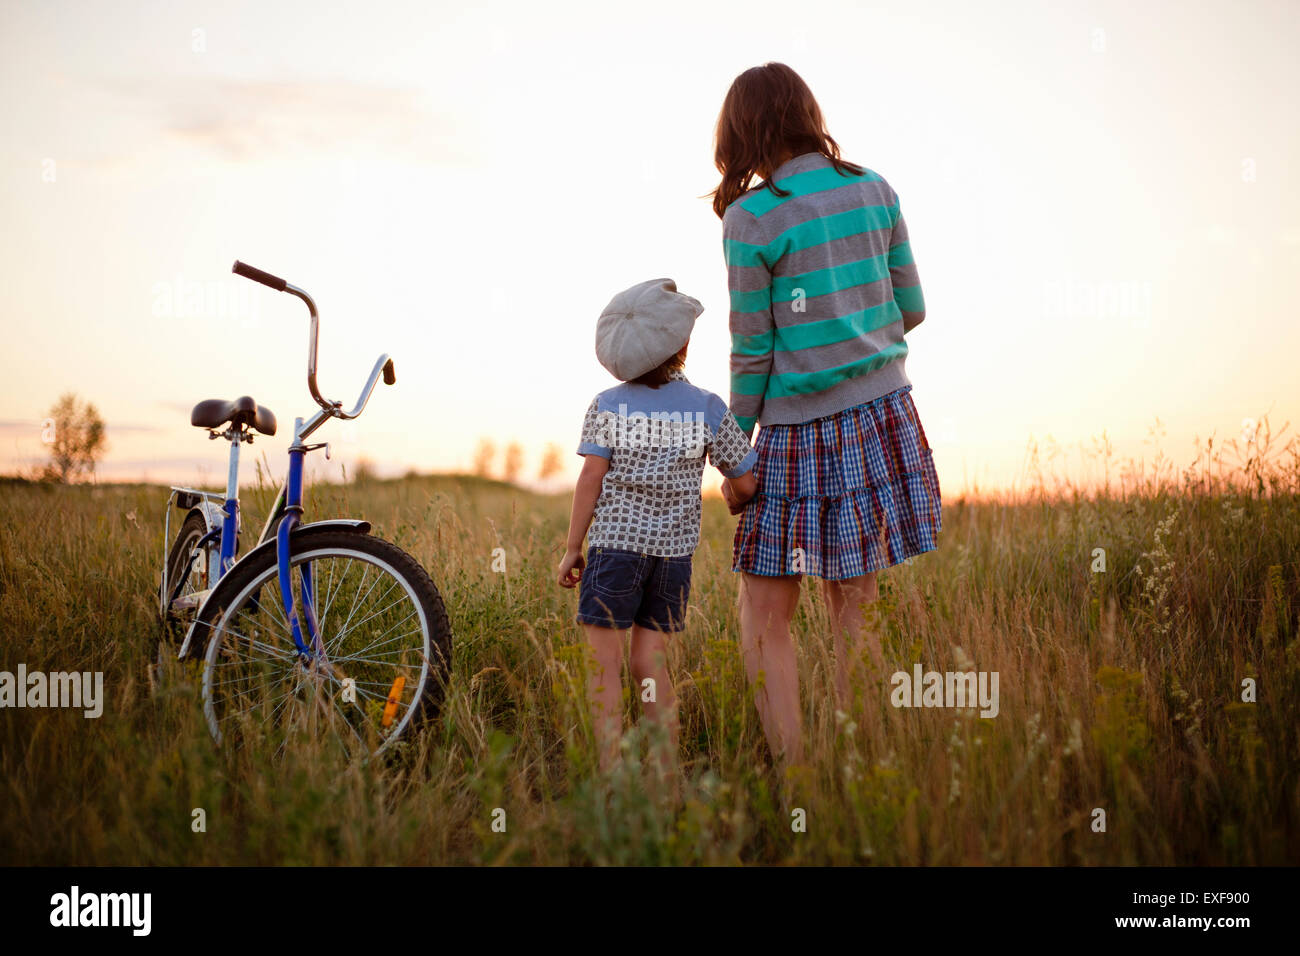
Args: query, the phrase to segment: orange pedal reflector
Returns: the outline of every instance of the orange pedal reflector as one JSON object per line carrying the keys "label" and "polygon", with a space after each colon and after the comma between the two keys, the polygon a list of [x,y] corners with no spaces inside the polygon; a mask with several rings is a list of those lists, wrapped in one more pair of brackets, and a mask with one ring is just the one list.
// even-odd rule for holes
{"label": "orange pedal reflector", "polygon": [[394,681],[387,698],[382,717],[382,725],[385,729],[391,725],[397,710],[406,679],[405,676],[399,675]]}

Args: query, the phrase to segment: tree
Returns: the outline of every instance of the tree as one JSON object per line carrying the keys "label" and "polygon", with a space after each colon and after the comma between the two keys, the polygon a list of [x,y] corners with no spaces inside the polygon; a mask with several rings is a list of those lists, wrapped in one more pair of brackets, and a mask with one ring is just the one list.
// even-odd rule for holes
{"label": "tree", "polygon": [[473,464],[473,473],[480,477],[489,477],[493,460],[496,454],[495,444],[489,439],[483,437],[479,442],[474,455]]}
{"label": "tree", "polygon": [[512,442],[505,450],[503,469],[505,482],[513,483],[517,480],[522,470],[523,462],[523,447],[517,442]]}
{"label": "tree", "polygon": [[539,470],[538,479],[544,482],[563,473],[563,460],[561,447],[554,443],[549,443],[546,448]]}
{"label": "tree", "polygon": [[82,473],[94,474],[95,468],[107,448],[104,423],[94,405],[80,400],[74,393],[69,392],[62,395],[50,410],[46,422],[45,439],[50,448],[51,460],[46,473],[55,480],[67,482]]}

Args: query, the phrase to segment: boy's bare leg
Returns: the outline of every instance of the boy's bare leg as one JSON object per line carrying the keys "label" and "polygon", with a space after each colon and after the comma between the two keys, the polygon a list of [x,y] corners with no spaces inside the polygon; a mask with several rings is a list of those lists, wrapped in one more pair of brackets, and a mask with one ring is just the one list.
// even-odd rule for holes
{"label": "boy's bare leg", "polygon": [[803,763],[803,741],[796,656],[790,626],[798,600],[801,578],[797,575],[772,577],[742,573],[739,604],[742,651],[750,686],[754,687],[762,674],[763,688],[755,694],[755,702],[769,746],[776,760],[786,767]]}
{"label": "boy's bare leg", "polygon": [[[678,799],[679,791],[677,775],[678,741],[678,724],[677,701],[667,664],[666,634],[637,625],[632,629],[630,664],[633,681],[633,693],[641,700],[645,719],[663,731],[663,740],[657,744],[652,741],[652,760],[659,774],[666,784],[674,802]],[[646,680],[654,682],[646,686]]]}
{"label": "boy's bare leg", "polygon": [[878,600],[878,585],[876,571],[862,576],[836,581],[823,581],[823,591],[828,607],[833,633],[833,643],[836,660],[836,693],[840,709],[848,713],[852,701],[853,675],[864,638],[873,661],[878,670],[883,666],[879,635],[873,630],[867,632],[865,606]]}
{"label": "boy's bare leg", "polygon": [[587,690],[593,729],[598,751],[600,769],[606,773],[617,765],[622,726],[622,683],[621,679],[623,634],[620,630],[592,625],[583,625],[592,654],[587,667]]}

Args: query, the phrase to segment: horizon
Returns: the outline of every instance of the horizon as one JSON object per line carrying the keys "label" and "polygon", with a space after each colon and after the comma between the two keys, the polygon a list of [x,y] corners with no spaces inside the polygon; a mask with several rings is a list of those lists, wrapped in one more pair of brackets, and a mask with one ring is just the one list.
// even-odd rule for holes
{"label": "horizon", "polygon": [[[1078,498],[1100,501],[1179,490],[1196,478],[1214,494],[1254,493],[1258,477],[1274,475],[1288,467],[1300,471],[1300,434],[1293,434],[1287,422],[1274,432],[1266,418],[1256,423],[1248,441],[1243,435],[1215,444],[1215,439],[1199,440],[1191,462],[1178,463],[1153,444],[1151,458],[1108,458],[1096,439],[1091,453],[1078,444],[1074,449],[1094,463],[1085,478],[1051,469],[1051,463],[1071,450],[1049,445],[1047,470],[1035,453],[1039,446],[1032,438],[1028,443],[1020,480],[1008,486],[981,489],[976,483],[944,497],[952,504],[983,504],[1013,506]],[[383,473],[364,457],[352,463],[332,461],[322,466],[323,455],[307,459],[304,477],[308,483],[340,487],[428,479],[479,481],[543,497],[568,496],[573,492],[568,476],[545,479],[524,475],[511,479],[496,468],[487,473],[465,470],[409,468],[401,472]],[[198,490],[223,490],[226,486],[219,474],[190,482],[143,478],[129,479],[102,478],[98,472],[71,477],[64,486],[101,487],[183,487]],[[286,479],[271,466],[269,479],[265,467],[244,467],[241,458],[240,492],[273,491]],[[29,474],[0,472],[0,481],[27,484],[59,483],[33,472]],[[706,481],[701,493],[707,499],[722,500],[718,486]],[[1260,485],[1260,495],[1266,498],[1273,491]],[[1037,467],[1030,481],[1031,461]],[[1229,450],[1234,461],[1225,460]],[[217,471],[224,474],[224,463]]]}

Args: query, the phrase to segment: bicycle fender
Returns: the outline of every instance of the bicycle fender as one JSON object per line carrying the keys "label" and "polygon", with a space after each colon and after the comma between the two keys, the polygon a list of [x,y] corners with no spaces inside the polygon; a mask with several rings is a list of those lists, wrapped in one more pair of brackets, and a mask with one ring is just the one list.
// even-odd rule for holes
{"label": "bicycle fender", "polygon": [[[295,544],[303,539],[322,532],[347,532],[359,534],[368,534],[372,528],[370,522],[363,519],[329,519],[298,525],[293,528],[290,537],[291,553]],[[232,577],[229,571],[212,590],[202,605],[198,608],[177,654],[177,660],[187,660],[197,648],[193,647],[198,623],[203,619],[204,613],[210,603],[224,601],[230,588],[226,586]],[[276,551],[277,540],[273,537],[254,548],[238,559],[232,569],[255,555]]]}
{"label": "bicycle fender", "polygon": [[208,500],[204,500],[190,509],[190,513],[199,513],[203,516],[207,531],[222,529],[224,518],[224,513],[220,505]]}

